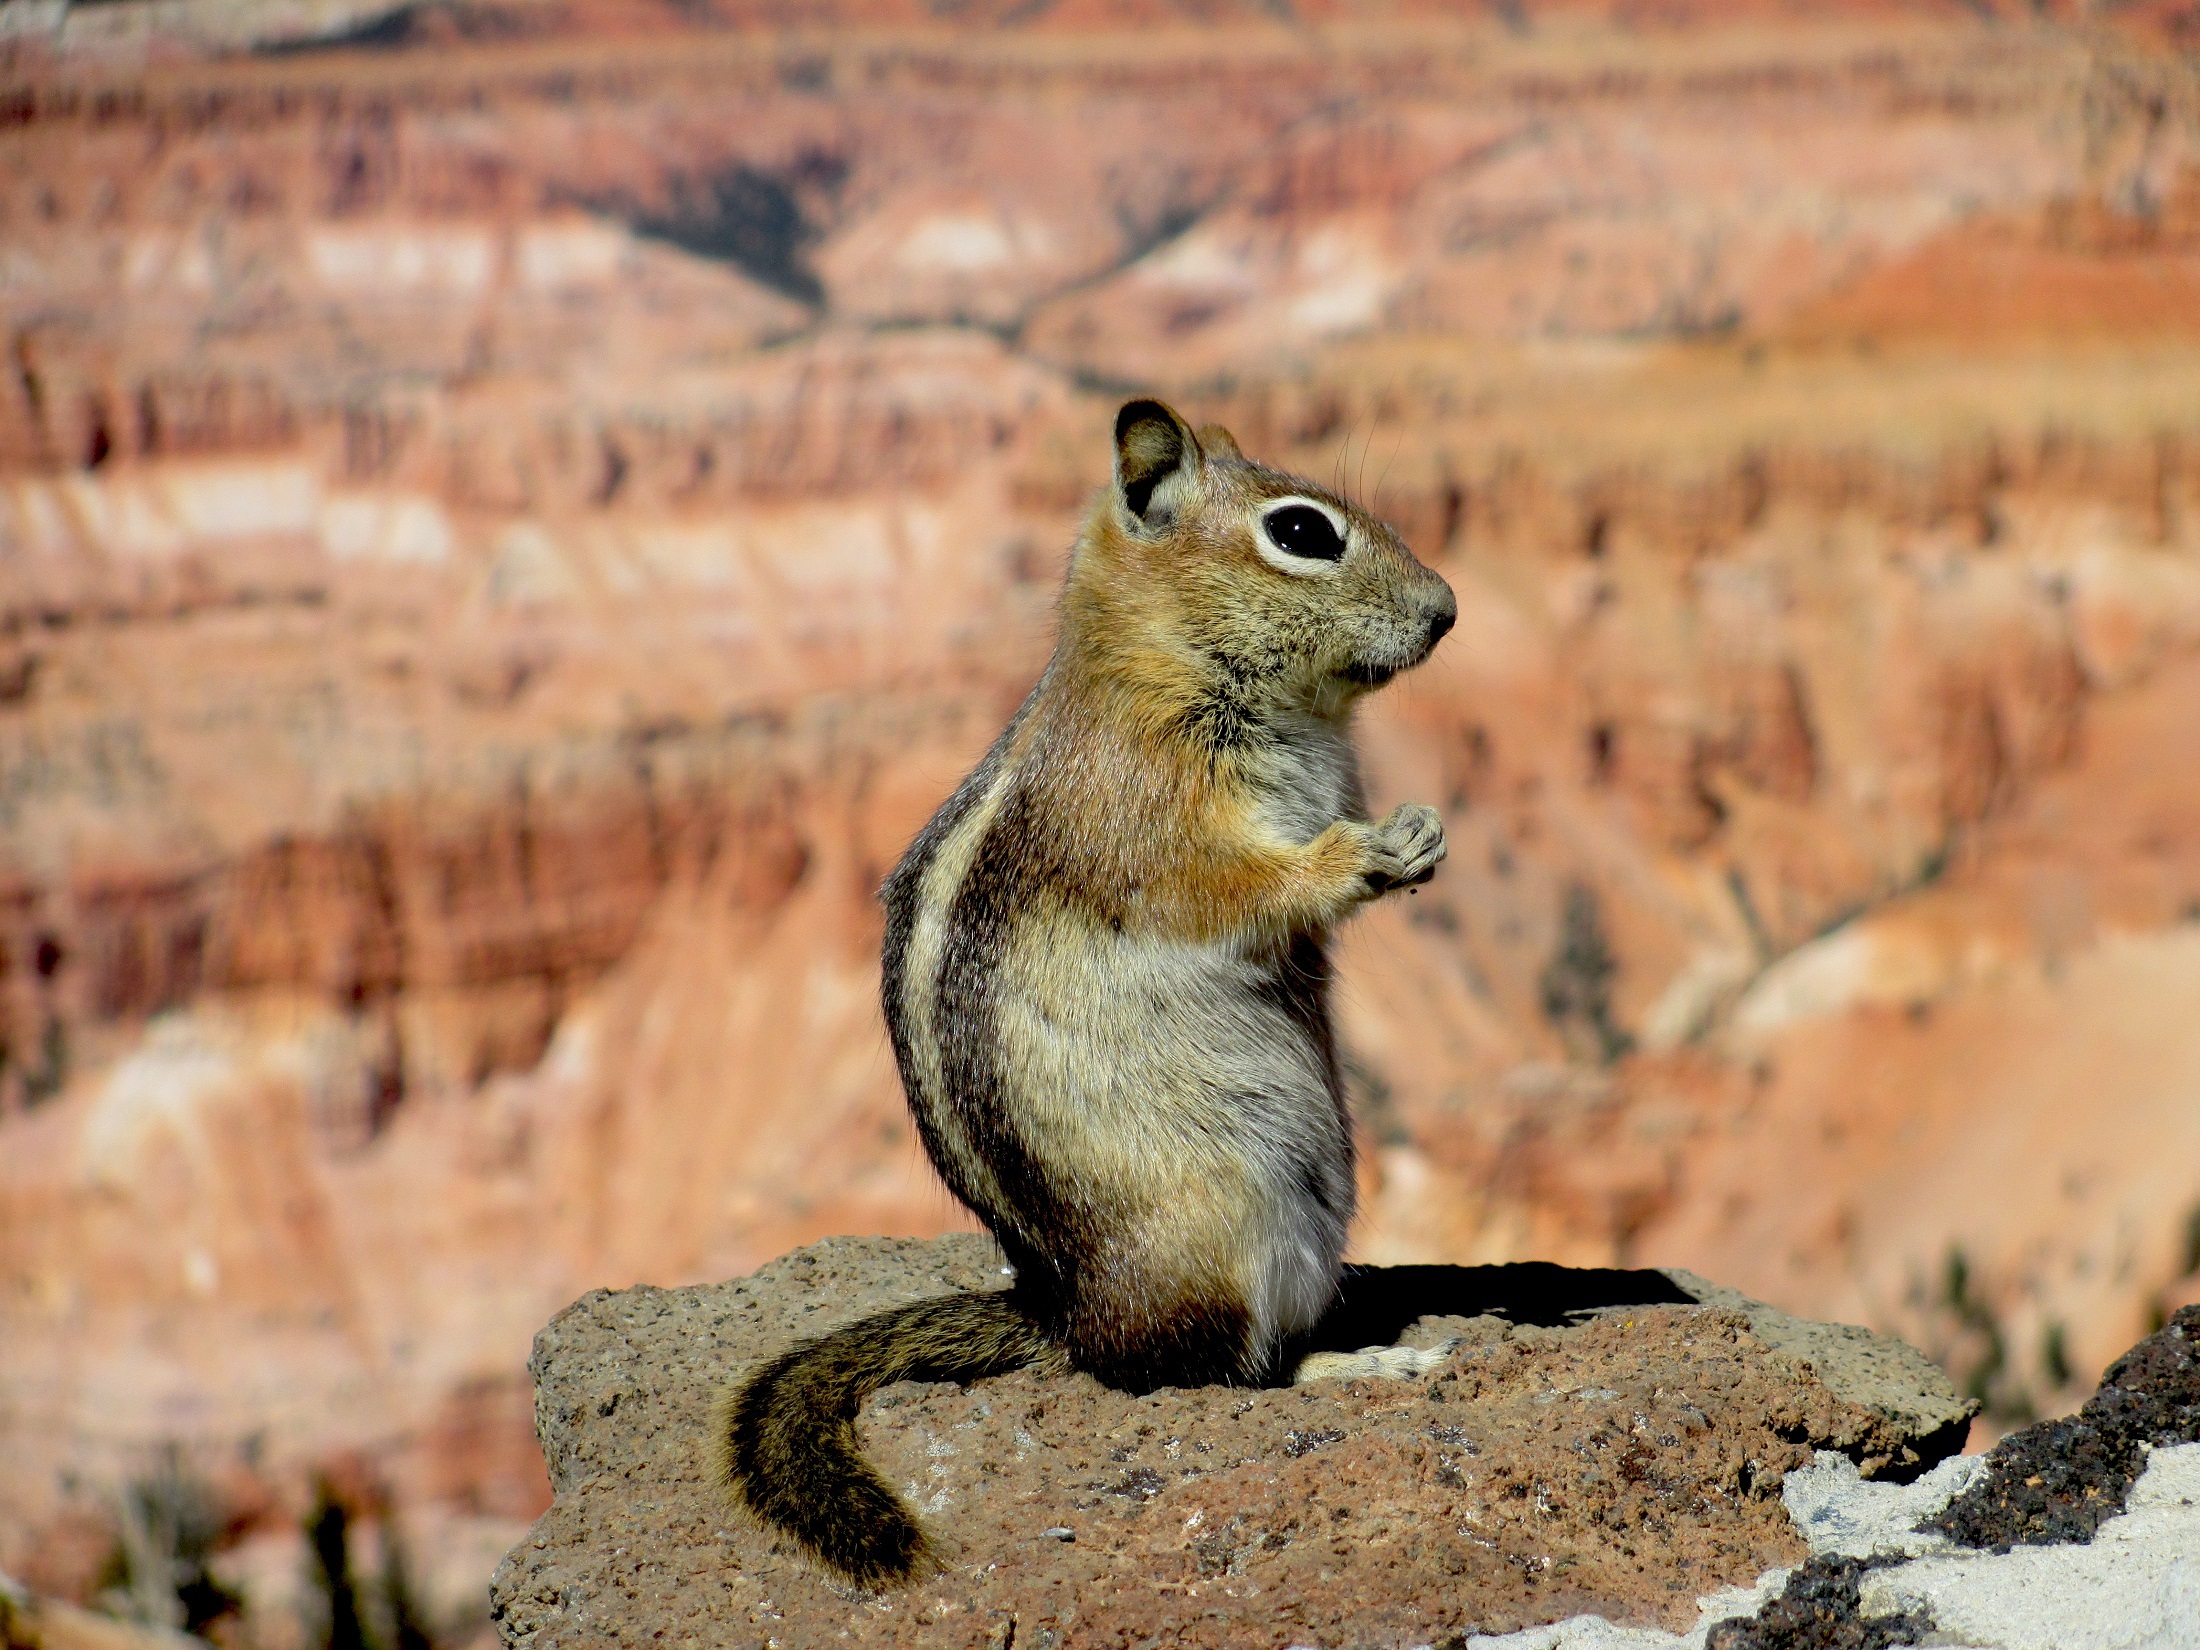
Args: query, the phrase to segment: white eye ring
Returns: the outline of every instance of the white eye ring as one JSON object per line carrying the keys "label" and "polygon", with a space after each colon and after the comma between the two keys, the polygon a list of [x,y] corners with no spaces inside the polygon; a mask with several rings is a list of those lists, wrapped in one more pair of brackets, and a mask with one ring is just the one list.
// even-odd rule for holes
{"label": "white eye ring", "polygon": [[1283,509],[1296,506],[1315,510],[1329,521],[1349,556],[1352,537],[1347,519],[1332,505],[1296,494],[1265,500],[1261,505],[1254,542],[1264,561],[1279,571],[1300,578],[1325,578],[1335,576],[1343,560],[1323,560],[1293,555],[1277,546],[1269,535],[1266,524],[1269,517]]}

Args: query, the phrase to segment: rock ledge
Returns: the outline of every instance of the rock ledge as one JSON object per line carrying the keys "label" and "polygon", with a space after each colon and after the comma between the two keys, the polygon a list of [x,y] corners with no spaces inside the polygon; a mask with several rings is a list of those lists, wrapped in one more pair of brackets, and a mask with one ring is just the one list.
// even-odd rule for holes
{"label": "rock ledge", "polygon": [[533,1355],[538,1427],[557,1501],[494,1578],[492,1606],[505,1643],[537,1650],[586,1644],[802,1645],[855,1638],[879,1645],[1419,1645],[1594,1612],[1614,1623],[1686,1627],[1699,1597],[1805,1556],[1779,1500],[1783,1478],[1827,1449],[1887,1478],[1912,1476],[1958,1446],[1969,1411],[1936,1369],[1909,1348],[1861,1330],[1803,1323],[1685,1274],[1526,1266],[1355,1268],[1325,1344],[1460,1344],[1425,1377],[1329,1381],[1283,1390],[1188,1388],[1132,1398],[1083,1377],[1044,1381],[1020,1374],[968,1387],[902,1385],[879,1394],[863,1421],[870,1456],[919,1508],[953,1562],[944,1574],[904,1593],[871,1596],[830,1583],[739,1518],[708,1479],[708,1421],[715,1393],[762,1355],[898,1300],[1002,1284],[1000,1256],[983,1237],[833,1239],[719,1286],[590,1293],[540,1332]]}

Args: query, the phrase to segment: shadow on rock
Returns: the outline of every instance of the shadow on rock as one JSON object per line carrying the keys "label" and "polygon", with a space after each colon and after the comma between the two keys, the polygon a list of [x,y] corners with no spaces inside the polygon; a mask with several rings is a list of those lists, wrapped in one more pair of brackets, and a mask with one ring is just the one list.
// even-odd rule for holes
{"label": "shadow on rock", "polygon": [[1311,1350],[1352,1350],[1365,1346],[1396,1343],[1415,1322],[1426,1317],[1498,1317],[1515,1324],[1564,1327],[1585,1313],[1634,1306],[1695,1304],[1695,1299],[1663,1272],[1648,1269],[1574,1268],[1546,1262],[1469,1266],[1434,1264],[1346,1267],[1337,1299],[1311,1335]]}

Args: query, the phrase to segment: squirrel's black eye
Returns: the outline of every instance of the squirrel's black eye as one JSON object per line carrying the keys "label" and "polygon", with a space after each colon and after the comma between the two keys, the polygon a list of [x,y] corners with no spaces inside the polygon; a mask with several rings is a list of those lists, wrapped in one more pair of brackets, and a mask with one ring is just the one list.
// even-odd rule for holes
{"label": "squirrel's black eye", "polygon": [[1346,546],[1335,525],[1324,512],[1307,505],[1289,505],[1269,512],[1263,519],[1263,527],[1270,541],[1280,550],[1289,555],[1310,560],[1337,561],[1343,556]]}

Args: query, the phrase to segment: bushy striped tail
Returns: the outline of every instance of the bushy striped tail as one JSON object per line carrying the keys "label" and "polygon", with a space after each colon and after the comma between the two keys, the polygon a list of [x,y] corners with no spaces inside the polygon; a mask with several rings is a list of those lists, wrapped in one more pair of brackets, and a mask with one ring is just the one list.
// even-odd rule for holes
{"label": "bushy striped tail", "polygon": [[917,1519],[861,1454],[854,1419],[871,1394],[899,1380],[968,1381],[1036,1365],[1066,1368],[1061,1348],[1021,1309],[1010,1291],[945,1296],[890,1309],[799,1345],[773,1359],[727,1396],[720,1413],[721,1472],[728,1489],[765,1524],[796,1540],[816,1560],[862,1586],[905,1584],[938,1561]]}

